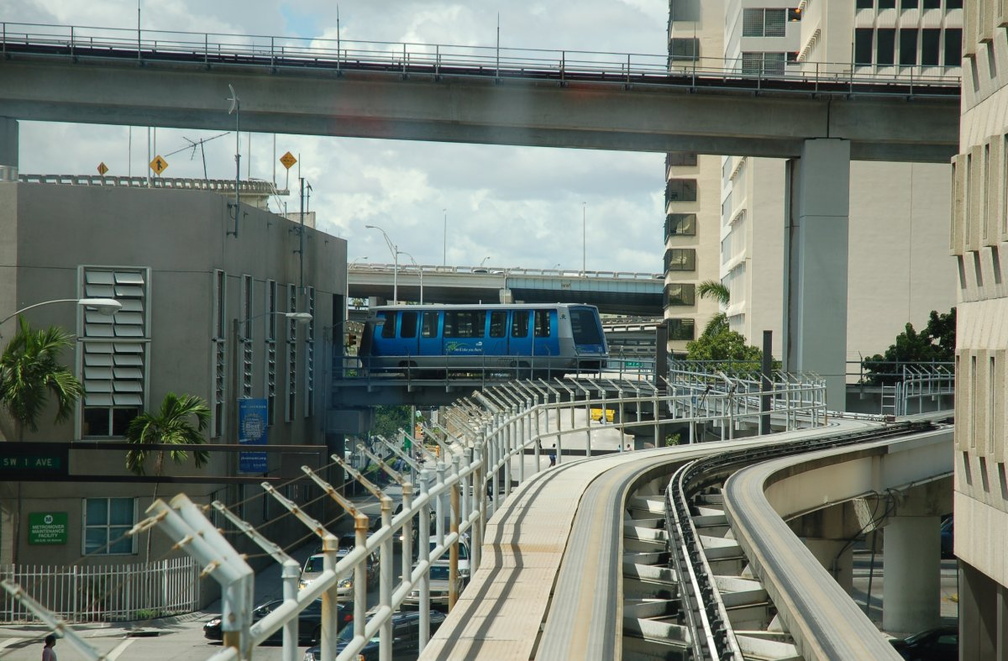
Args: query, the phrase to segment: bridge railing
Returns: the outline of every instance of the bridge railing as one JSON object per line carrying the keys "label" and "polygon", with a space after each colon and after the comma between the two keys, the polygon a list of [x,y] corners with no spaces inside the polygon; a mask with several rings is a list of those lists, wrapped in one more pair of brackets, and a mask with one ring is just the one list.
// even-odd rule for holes
{"label": "bridge railing", "polygon": [[0,22],[0,50],[4,56],[19,52],[68,56],[197,61],[270,66],[321,67],[425,73],[549,79],[696,85],[701,78],[741,81],[748,89],[781,80],[824,85],[823,92],[838,84],[840,93],[858,87],[859,93],[884,92],[889,85],[919,89],[926,94],[929,88],[945,88],[952,92],[960,86],[960,67],[922,66],[877,67],[846,62],[800,62],[784,64],[781,68],[748,69],[740,59],[702,58],[670,62],[667,54],[598,52],[577,50],[522,49],[502,47],[346,40],[339,38],[305,38],[263,35],[246,35]]}

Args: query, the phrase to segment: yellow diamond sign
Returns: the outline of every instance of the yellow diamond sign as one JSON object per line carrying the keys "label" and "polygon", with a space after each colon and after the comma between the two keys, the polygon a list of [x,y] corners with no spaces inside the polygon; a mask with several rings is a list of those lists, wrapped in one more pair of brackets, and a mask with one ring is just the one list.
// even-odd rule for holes
{"label": "yellow diamond sign", "polygon": [[156,174],[160,175],[163,171],[167,169],[169,164],[162,156],[158,155],[151,161],[149,165],[151,169],[155,171]]}
{"label": "yellow diamond sign", "polygon": [[279,160],[288,170],[297,163],[297,160],[288,150]]}
{"label": "yellow diamond sign", "polygon": [[103,176],[103,175],[107,173],[109,169],[104,162],[102,162],[98,165],[97,169],[98,173]]}

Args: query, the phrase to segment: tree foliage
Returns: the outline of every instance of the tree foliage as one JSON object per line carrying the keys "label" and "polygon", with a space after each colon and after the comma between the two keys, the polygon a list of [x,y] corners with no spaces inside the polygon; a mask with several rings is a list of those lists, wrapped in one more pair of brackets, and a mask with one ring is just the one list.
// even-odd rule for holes
{"label": "tree foliage", "polygon": [[375,406],[375,421],[371,430],[372,434],[379,435],[389,440],[398,440],[398,432],[400,428],[408,431],[412,431],[411,406]]}
{"label": "tree foliage", "polygon": [[[126,468],[137,475],[145,475],[148,456],[154,455],[154,474],[159,477],[163,474],[166,450],[149,450],[146,446],[154,444],[187,445],[206,443],[203,434],[209,423],[210,410],[200,397],[185,394],[179,395],[169,392],[165,396],[157,413],[146,412],[133,419],[128,428],[126,438],[133,447],[126,453]],[[167,451],[173,463],[182,463],[189,459],[188,451],[180,449]],[[205,451],[197,450],[193,452],[194,463],[198,469],[207,463],[210,455]],[[196,426],[192,425],[195,417]]]}
{"label": "tree foliage", "polygon": [[83,392],[82,386],[73,373],[59,362],[59,356],[63,349],[72,346],[71,336],[62,329],[54,326],[40,330],[32,330],[25,318],[19,317],[17,331],[0,356],[0,402],[14,423],[13,440],[22,440],[25,429],[37,431],[38,418],[52,396],[57,406],[55,422],[62,422],[68,419],[73,412],[75,404]]}
{"label": "tree foliage", "polygon": [[863,360],[862,365],[866,373],[865,379],[872,384],[891,384],[902,380],[902,368],[904,364],[921,363],[945,363],[954,361],[956,341],[956,310],[954,306],[947,314],[940,314],[933,310],[930,312],[928,322],[923,331],[917,332],[909,321],[905,326],[904,331],[897,336],[894,343],[882,354],[876,354]]}
{"label": "tree foliage", "polygon": [[722,361],[731,364],[732,370],[759,370],[761,362],[762,351],[754,346],[747,345],[744,336],[737,332],[730,330],[726,315],[720,314],[714,317],[697,339],[687,343],[687,359],[698,361]]}

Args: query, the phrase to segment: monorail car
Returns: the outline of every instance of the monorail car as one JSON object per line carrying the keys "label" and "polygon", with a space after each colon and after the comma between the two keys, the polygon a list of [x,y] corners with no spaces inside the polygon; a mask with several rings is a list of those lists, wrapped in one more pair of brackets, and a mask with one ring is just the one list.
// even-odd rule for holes
{"label": "monorail car", "polygon": [[365,323],[359,355],[363,368],[371,372],[397,372],[416,370],[421,373],[505,372],[520,376],[561,376],[567,372],[596,371],[604,367],[608,351],[598,311],[593,305],[557,304],[436,305],[379,306],[372,309]]}

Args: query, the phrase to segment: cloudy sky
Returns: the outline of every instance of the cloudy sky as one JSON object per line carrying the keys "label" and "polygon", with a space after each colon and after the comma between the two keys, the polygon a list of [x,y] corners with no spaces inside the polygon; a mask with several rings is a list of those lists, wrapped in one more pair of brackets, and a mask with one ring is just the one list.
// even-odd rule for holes
{"label": "cloudy sky", "polygon": [[[381,226],[398,246],[422,264],[442,264],[446,247],[448,264],[581,269],[583,221],[589,236],[585,259],[588,269],[660,272],[663,247],[663,155],[651,154],[276,135],[261,134],[242,134],[242,177],[250,176],[285,183],[284,170],[275,160],[287,150],[300,157],[300,172],[314,188],[309,207],[317,212],[319,228],[348,240],[350,261],[391,262],[392,256],[380,233],[364,228],[369,224]],[[270,0],[139,0],[142,29],[335,39],[338,7],[341,39],[348,40],[494,46],[499,23],[501,47],[659,54],[665,51],[668,0],[512,0],[459,2],[418,0],[306,0],[293,2]],[[123,127],[20,122],[20,171],[24,174],[93,174],[99,162],[107,163],[111,175],[145,175],[148,150],[146,126],[129,130]],[[0,0],[0,16],[3,21],[136,29],[138,0]],[[234,134],[212,139],[220,133],[162,128],[156,131],[156,151],[171,163],[164,176],[204,177],[203,157],[186,148],[190,141],[205,140],[206,176],[225,180],[234,174]],[[294,194],[285,199],[288,210],[298,210],[298,198]],[[290,189],[296,190],[297,165],[291,170]]]}

